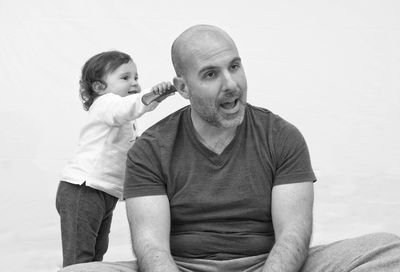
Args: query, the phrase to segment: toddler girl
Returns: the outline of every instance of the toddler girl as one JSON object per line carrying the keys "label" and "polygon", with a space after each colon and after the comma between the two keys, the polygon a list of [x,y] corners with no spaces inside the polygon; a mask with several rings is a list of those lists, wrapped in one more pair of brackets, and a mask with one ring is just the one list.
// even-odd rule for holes
{"label": "toddler girl", "polygon": [[[137,136],[136,119],[148,111],[155,109],[159,102],[152,102],[147,106],[143,104],[141,90],[138,80],[137,67],[129,55],[115,50],[98,54],[89,59],[83,67],[80,83],[80,93],[84,109],[88,111],[87,119],[81,129],[78,148],[73,158],[65,167],[62,172],[56,198],[56,207],[61,219],[61,226],[63,257],[63,266],[92,261],[101,261],[108,247],[108,240],[113,212],[118,199],[122,199],[122,194],[125,170],[126,154]],[[151,92],[161,101],[160,97],[167,96],[172,87],[170,82],[164,82],[152,87]]]}

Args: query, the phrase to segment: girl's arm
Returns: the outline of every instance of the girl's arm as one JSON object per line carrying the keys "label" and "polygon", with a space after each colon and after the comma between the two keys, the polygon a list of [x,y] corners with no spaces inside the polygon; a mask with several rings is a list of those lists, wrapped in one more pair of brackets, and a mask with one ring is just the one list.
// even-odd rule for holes
{"label": "girl's arm", "polygon": [[[111,94],[106,94],[97,98],[99,100],[93,105],[98,112],[99,117],[111,126],[121,125],[127,122],[132,121],[142,116],[146,112],[154,110],[163,99],[168,96],[174,94],[169,91],[171,88],[171,83],[162,82],[162,83],[155,85],[150,91],[146,93],[134,94],[123,97],[117,95]],[[150,105],[145,105],[142,101],[142,99],[145,95],[150,94],[161,95],[168,92],[167,96],[162,96],[162,99],[157,99],[149,104]]]}

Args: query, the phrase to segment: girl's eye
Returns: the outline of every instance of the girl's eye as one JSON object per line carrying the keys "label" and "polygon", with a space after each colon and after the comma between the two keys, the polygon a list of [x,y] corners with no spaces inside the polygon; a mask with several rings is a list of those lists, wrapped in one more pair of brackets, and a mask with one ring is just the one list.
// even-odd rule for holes
{"label": "girl's eye", "polygon": [[122,79],[124,80],[128,80],[129,78],[129,76],[123,76]]}

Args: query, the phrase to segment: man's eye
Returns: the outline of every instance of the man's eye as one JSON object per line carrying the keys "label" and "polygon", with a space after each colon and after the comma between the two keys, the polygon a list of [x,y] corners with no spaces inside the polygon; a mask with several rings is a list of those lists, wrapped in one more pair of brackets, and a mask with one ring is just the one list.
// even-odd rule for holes
{"label": "man's eye", "polygon": [[240,68],[240,64],[239,64],[235,63],[237,64],[232,64],[231,68],[232,70],[236,70]]}
{"label": "man's eye", "polygon": [[205,74],[205,78],[209,79],[214,78],[216,73],[212,71],[209,72],[208,72]]}

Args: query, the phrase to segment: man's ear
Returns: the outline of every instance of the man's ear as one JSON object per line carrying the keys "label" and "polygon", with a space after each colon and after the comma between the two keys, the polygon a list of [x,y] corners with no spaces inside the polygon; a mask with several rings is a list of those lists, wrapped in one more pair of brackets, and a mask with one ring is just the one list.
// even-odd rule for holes
{"label": "man's ear", "polygon": [[175,87],[179,93],[183,98],[188,99],[190,98],[189,92],[185,81],[182,77],[178,76],[173,78],[173,83]]}
{"label": "man's ear", "polygon": [[105,84],[101,83],[103,82],[97,81],[92,84],[92,86],[93,90],[99,95],[103,95],[105,92],[106,88]]}

